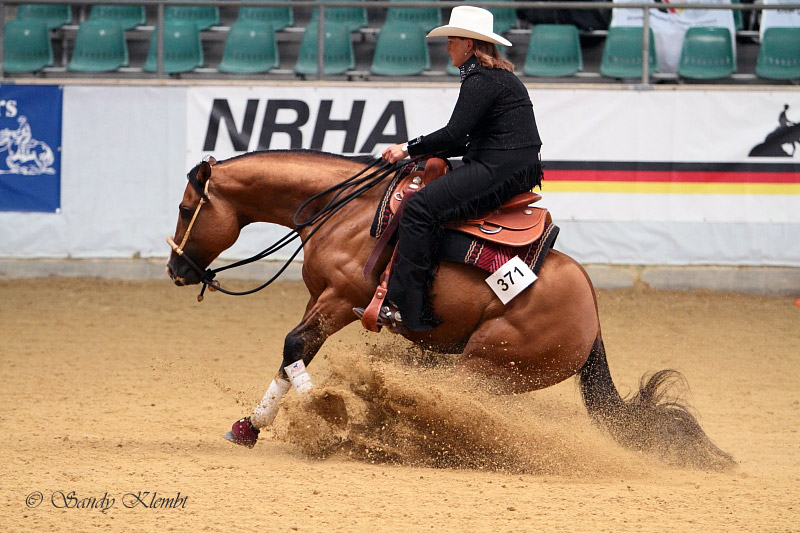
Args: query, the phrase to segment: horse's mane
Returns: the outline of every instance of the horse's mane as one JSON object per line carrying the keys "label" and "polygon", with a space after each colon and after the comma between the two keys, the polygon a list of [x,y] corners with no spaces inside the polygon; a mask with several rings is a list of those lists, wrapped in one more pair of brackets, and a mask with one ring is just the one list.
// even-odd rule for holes
{"label": "horse's mane", "polygon": [[[216,164],[226,163],[241,159],[272,154],[299,155],[307,155],[326,158],[346,160],[367,165],[371,165],[381,160],[371,155],[364,155],[348,156],[315,150],[307,149],[287,149],[283,150],[262,150],[245,153],[220,161]],[[187,179],[192,186],[201,196],[205,193],[200,185],[197,176],[201,163],[199,163],[187,173]]]}

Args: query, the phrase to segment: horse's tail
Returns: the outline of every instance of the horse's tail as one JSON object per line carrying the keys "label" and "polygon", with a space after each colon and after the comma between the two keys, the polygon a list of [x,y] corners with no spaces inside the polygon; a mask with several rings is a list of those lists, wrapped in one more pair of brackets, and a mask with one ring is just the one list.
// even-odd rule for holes
{"label": "horse's tail", "polygon": [[616,388],[610,374],[602,339],[598,334],[588,359],[579,373],[580,390],[589,415],[594,421],[608,429],[615,440],[626,447],[656,453],[669,463],[706,469],[722,470],[733,466],[735,462],[731,456],[716,446],[704,432],[695,417],[685,405],[666,396],[674,384],[686,384],[683,375],[674,370],[662,370],[649,377],[643,376],[637,393],[628,400],[622,398]]}

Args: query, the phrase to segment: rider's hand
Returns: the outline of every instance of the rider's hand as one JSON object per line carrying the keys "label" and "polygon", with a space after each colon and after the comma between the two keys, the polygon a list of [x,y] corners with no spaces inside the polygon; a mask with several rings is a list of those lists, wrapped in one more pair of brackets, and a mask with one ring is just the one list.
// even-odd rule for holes
{"label": "rider's hand", "polygon": [[407,149],[403,149],[407,144],[396,144],[389,147],[383,151],[382,156],[383,159],[390,163],[394,163],[404,158],[408,155]]}

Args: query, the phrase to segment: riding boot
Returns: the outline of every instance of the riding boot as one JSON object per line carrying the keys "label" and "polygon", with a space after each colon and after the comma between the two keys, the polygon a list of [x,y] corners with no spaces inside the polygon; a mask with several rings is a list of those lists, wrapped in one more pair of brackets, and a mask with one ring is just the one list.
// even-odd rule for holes
{"label": "riding boot", "polygon": [[386,299],[396,305],[400,312],[403,325],[410,330],[420,332],[428,331],[435,328],[440,322],[430,308],[428,299],[429,283],[433,279],[429,267],[419,265],[406,258],[403,254],[398,253],[391,280],[389,284]]}

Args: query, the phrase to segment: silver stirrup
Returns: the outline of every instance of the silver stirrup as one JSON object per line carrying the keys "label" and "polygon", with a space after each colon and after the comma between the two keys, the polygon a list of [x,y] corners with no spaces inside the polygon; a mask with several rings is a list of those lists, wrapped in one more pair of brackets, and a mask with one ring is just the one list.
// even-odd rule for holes
{"label": "silver stirrup", "polygon": [[398,324],[402,324],[402,319],[401,315],[399,311],[392,312],[389,306],[384,306],[382,309],[382,313],[384,317],[385,317],[391,322],[393,326],[397,326]]}

